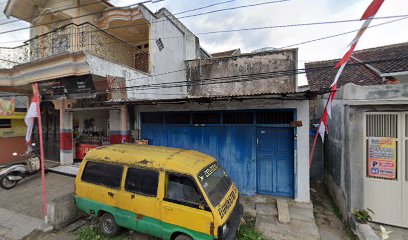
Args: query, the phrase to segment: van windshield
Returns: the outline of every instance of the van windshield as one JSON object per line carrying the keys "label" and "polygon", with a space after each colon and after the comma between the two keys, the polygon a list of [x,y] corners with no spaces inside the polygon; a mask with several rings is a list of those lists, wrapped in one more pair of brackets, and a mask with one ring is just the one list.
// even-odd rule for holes
{"label": "van windshield", "polygon": [[216,162],[206,167],[198,174],[198,178],[202,186],[210,201],[213,206],[218,206],[221,201],[227,193],[231,186],[232,182],[230,178],[224,169]]}

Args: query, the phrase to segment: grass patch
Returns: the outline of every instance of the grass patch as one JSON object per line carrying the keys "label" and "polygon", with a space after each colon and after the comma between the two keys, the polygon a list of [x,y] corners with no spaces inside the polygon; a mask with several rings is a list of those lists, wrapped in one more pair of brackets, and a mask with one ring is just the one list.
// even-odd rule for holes
{"label": "grass patch", "polygon": [[76,239],[79,240],[122,240],[127,239],[125,235],[125,234],[122,233],[122,234],[113,238],[110,238],[103,235],[95,225],[85,225],[77,230],[76,232],[75,230]]}
{"label": "grass patch", "polygon": [[260,233],[255,230],[255,218],[251,217],[244,217],[246,223],[241,225],[237,235],[237,239],[240,240],[264,240],[264,238]]}

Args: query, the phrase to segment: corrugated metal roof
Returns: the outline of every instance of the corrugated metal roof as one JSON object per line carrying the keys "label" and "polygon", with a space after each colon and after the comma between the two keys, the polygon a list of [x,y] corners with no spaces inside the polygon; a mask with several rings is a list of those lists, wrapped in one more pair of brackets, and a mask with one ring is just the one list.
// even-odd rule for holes
{"label": "corrugated metal roof", "polygon": [[253,94],[237,95],[221,96],[223,95],[215,96],[188,96],[176,98],[149,99],[136,99],[114,100],[110,100],[106,102],[111,104],[120,103],[139,103],[162,102],[189,101],[212,100],[220,100],[243,99],[255,99],[261,97],[265,97],[269,96],[274,97],[279,96],[280,99],[290,98],[309,99],[310,91],[305,91],[301,92],[292,92],[270,93],[261,93]]}

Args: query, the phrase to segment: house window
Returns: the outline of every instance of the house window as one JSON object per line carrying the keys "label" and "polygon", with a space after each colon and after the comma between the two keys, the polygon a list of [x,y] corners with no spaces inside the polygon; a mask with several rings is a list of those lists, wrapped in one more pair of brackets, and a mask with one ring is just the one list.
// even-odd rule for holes
{"label": "house window", "polygon": [[155,171],[151,170],[131,168],[129,168],[127,174],[127,176],[125,186],[125,190],[131,192],[138,194],[150,196],[157,196],[157,192],[159,176],[159,173]]}
{"label": "house window", "polygon": [[199,189],[192,178],[186,176],[175,174],[168,174],[167,190],[166,197],[166,201],[172,202],[192,207],[197,207],[200,205],[205,205],[205,201]]}
{"label": "house window", "polygon": [[0,119],[0,128],[11,128],[11,120],[9,119]]}
{"label": "house window", "polygon": [[156,40],[156,43],[158,47],[159,51],[161,51],[164,47],[163,43],[161,39],[162,38],[160,38]]}
{"label": "house window", "polygon": [[107,164],[106,163],[88,162],[82,175],[82,181],[95,184],[117,189],[120,187],[122,176],[123,167],[119,165]]}

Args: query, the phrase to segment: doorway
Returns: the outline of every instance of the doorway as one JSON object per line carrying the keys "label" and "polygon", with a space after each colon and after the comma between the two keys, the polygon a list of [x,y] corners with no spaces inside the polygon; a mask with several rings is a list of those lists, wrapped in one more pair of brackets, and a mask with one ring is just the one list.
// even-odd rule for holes
{"label": "doorway", "polygon": [[294,141],[293,128],[277,128],[259,127],[257,130],[257,154],[257,193],[264,194],[268,194],[276,196],[293,197],[294,191],[294,149],[293,151]]}
{"label": "doorway", "polygon": [[365,118],[365,123],[366,131],[365,136],[364,173],[364,208],[370,208],[376,214],[373,214],[373,221],[402,227],[408,227],[408,134],[408,113],[396,112],[376,112],[374,113],[366,113]]}

